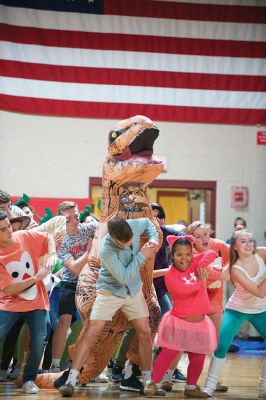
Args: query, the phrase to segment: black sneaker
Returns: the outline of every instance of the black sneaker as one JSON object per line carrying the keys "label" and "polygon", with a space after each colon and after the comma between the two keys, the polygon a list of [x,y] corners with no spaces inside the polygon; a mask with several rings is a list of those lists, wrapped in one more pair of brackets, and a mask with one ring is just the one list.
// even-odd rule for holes
{"label": "black sneaker", "polygon": [[228,351],[228,352],[235,353],[239,351],[240,350],[239,346],[236,345],[232,343],[229,348]]}
{"label": "black sneaker", "polygon": [[112,373],[112,370],[114,366],[114,361],[111,359],[108,364],[107,367],[107,376],[110,377],[111,377]]}
{"label": "black sneaker", "polygon": [[74,388],[72,384],[68,383],[69,384],[62,385],[59,390],[61,395],[64,397],[72,397],[74,392]]}
{"label": "black sneaker", "polygon": [[143,393],[143,384],[133,375],[131,375],[131,377],[127,379],[122,378],[121,384],[120,385],[120,389],[126,391],[130,391]]}
{"label": "black sneaker", "polygon": [[139,378],[142,377],[142,373],[141,370],[140,370],[138,365],[133,363],[132,367],[132,371],[133,375]]}
{"label": "black sneaker", "polygon": [[171,381],[174,382],[186,382],[187,380],[187,379],[182,373],[179,369],[175,369],[175,370],[172,377]]}
{"label": "black sneaker", "polygon": [[113,382],[121,382],[122,380],[122,373],[123,369],[120,365],[116,364],[113,367],[112,371],[111,380]]}
{"label": "black sneaker", "polygon": [[66,383],[70,370],[70,367],[68,370],[64,371],[64,373],[57,379],[53,382],[53,386],[57,389],[58,389]]}

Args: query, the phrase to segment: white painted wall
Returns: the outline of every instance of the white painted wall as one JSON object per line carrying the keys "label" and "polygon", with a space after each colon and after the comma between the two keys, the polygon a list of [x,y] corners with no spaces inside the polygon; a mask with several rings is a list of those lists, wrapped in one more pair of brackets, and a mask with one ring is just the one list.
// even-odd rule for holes
{"label": "white painted wall", "polygon": [[[257,126],[237,126],[157,122],[161,132],[155,144],[155,153],[166,156],[168,164],[168,171],[159,177],[163,179],[194,180],[210,180],[217,181],[217,236],[224,240],[230,235],[234,218],[239,215],[246,218],[249,228],[253,230],[260,245],[266,245],[263,234],[266,229],[266,146],[256,146]],[[93,176],[101,176],[103,161],[107,151],[107,136],[109,129],[117,121],[107,120],[49,117],[11,113],[1,111],[0,116],[0,187],[13,195],[21,195],[25,193],[33,197],[88,197],[88,177]],[[239,186],[247,186],[250,190],[250,201],[248,209],[238,211],[230,207],[232,185]],[[264,126],[260,130],[266,130]]]}

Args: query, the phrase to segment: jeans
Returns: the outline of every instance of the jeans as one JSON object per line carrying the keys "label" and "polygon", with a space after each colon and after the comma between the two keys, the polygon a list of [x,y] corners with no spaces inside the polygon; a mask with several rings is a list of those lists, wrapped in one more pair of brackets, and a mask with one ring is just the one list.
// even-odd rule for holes
{"label": "jeans", "polygon": [[3,370],[7,371],[9,366],[12,359],[12,357],[14,362],[14,356],[17,343],[21,329],[24,324],[24,319],[22,318],[17,320],[8,333],[3,344],[1,367],[0,369]]}
{"label": "jeans", "polygon": [[48,323],[47,336],[46,340],[47,344],[44,353],[42,368],[43,370],[47,370],[50,368],[52,361],[52,344],[54,332],[57,326],[58,321],[55,313],[51,307],[49,314],[50,322],[50,326]]}
{"label": "jeans", "polygon": [[161,319],[164,314],[172,309],[172,303],[170,298],[167,292],[163,296],[159,297],[158,296],[158,300],[161,310]]}
{"label": "jeans", "polygon": [[38,372],[39,365],[41,360],[46,342],[47,332],[47,328],[49,321],[49,313],[45,310],[36,310],[25,312],[12,312],[0,310],[0,341],[3,341],[6,336],[9,332],[12,327],[19,318],[24,318],[29,328],[30,334],[30,338],[29,349],[30,347],[29,355],[26,366],[24,371],[23,380],[24,383],[28,381],[34,381]]}

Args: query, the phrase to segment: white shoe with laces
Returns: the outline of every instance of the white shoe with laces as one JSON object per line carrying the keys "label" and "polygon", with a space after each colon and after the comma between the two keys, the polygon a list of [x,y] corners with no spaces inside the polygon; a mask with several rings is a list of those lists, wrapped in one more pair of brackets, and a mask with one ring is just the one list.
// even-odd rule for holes
{"label": "white shoe with laces", "polygon": [[94,380],[96,384],[97,383],[108,383],[109,380],[106,372],[104,370],[100,375],[96,376]]}
{"label": "white shoe with laces", "polygon": [[36,384],[32,381],[28,381],[24,383],[22,387],[22,391],[28,394],[37,394],[39,390],[39,389]]}
{"label": "white shoe with laces", "polygon": [[49,373],[56,373],[60,372],[60,367],[59,367],[52,365],[51,366],[49,370],[48,369]]}

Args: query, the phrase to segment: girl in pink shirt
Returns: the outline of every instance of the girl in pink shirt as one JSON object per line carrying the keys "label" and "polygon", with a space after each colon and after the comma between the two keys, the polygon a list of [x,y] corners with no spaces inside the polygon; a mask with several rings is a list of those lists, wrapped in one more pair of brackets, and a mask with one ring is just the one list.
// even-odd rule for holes
{"label": "girl in pink shirt", "polygon": [[159,326],[157,338],[157,345],[162,348],[155,362],[152,376],[152,380],[147,383],[144,389],[144,394],[153,395],[157,390],[157,385],[162,379],[167,370],[180,351],[188,351],[189,363],[187,374],[187,382],[184,394],[188,396],[203,398],[208,396],[196,385],[204,365],[205,355],[213,352],[217,344],[215,328],[210,318],[206,316],[210,311],[210,305],[205,285],[208,275],[209,264],[213,262],[216,256],[215,252],[211,250],[198,254],[193,257],[192,248],[192,244],[195,239],[191,236],[182,236],[178,237],[170,235],[166,238],[170,245],[173,264],[165,276],[165,282],[167,289],[171,296],[173,304],[172,309],[164,315]]}

